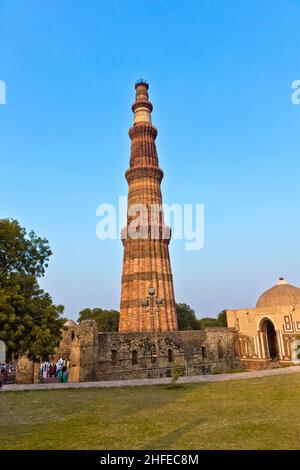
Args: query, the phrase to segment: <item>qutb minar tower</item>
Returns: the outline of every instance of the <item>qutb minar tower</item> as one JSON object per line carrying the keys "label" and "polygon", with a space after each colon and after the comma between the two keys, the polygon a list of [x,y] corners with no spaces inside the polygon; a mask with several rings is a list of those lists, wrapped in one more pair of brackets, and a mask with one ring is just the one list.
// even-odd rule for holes
{"label": "qutb minar tower", "polygon": [[[153,218],[153,207],[162,207],[161,183],[163,176],[163,172],[159,167],[155,141],[157,134],[157,130],[152,124],[151,119],[152,105],[148,98],[148,84],[142,79],[135,84],[136,98],[132,108],[134,115],[134,123],[129,132],[131,147],[130,166],[125,175],[128,185],[127,227],[122,231],[124,250],[119,332],[162,332],[178,330],[176,310],[172,276],[169,253],[170,230],[164,224],[162,209]],[[137,228],[136,232],[132,237],[130,229],[133,225]]]}

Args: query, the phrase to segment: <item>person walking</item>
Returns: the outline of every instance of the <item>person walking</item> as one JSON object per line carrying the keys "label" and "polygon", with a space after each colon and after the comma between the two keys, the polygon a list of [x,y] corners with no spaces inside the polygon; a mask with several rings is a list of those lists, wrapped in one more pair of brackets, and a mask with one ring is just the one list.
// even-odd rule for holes
{"label": "person walking", "polygon": [[63,382],[66,383],[68,382],[68,377],[69,373],[67,368],[65,366],[63,369]]}
{"label": "person walking", "polygon": [[63,381],[63,369],[59,369],[58,373],[57,374],[58,379],[58,383],[62,383]]}
{"label": "person walking", "polygon": [[1,375],[2,380],[2,384],[5,385],[7,384],[8,378],[8,373],[6,364],[5,363],[2,367]]}

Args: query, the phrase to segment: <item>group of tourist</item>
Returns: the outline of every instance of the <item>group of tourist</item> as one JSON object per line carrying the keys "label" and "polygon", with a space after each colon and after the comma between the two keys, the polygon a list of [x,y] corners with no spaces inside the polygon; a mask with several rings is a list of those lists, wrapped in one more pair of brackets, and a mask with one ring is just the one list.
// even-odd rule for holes
{"label": "group of tourist", "polygon": [[69,372],[68,373],[69,366],[68,362],[64,358],[60,358],[56,363],[47,361],[41,363],[39,371],[39,377],[40,381],[46,381],[50,379],[57,379],[59,383],[64,383],[68,382],[68,378]]}
{"label": "group of tourist", "polygon": [[2,385],[6,385],[9,381],[10,382],[14,381],[16,371],[16,367],[15,364],[11,363],[2,363],[4,364],[0,364],[0,388]]}
{"label": "group of tourist", "polygon": [[[63,358],[61,358],[56,362],[52,362],[46,361],[41,363],[39,371],[39,378],[40,382],[44,382],[49,380],[57,381],[60,383],[64,383],[68,382],[69,370],[69,361],[67,361]],[[4,385],[15,382],[16,374],[16,363],[0,363],[0,389]]]}

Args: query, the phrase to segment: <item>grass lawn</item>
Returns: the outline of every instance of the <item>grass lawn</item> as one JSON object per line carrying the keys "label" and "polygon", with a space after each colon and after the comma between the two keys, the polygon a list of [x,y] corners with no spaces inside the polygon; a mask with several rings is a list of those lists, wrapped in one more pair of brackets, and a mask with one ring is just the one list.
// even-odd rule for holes
{"label": "grass lawn", "polygon": [[174,388],[163,386],[128,387],[109,389],[91,389],[14,392],[0,392],[0,449],[183,449],[300,449],[300,373],[290,375],[205,384],[181,385]]}

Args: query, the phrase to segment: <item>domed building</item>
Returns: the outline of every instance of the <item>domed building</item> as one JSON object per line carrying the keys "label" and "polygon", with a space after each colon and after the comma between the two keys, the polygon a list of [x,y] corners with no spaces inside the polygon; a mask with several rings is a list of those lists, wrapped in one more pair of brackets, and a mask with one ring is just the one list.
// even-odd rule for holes
{"label": "domed building", "polygon": [[246,367],[254,369],[264,368],[270,366],[272,362],[280,364],[286,364],[294,362],[297,358],[296,355],[297,341],[300,337],[300,288],[290,284],[283,278],[279,278],[277,284],[263,293],[259,298],[255,308],[234,310],[227,310],[227,322],[229,328],[234,328],[238,334],[238,345],[240,357]]}
{"label": "domed building", "polygon": [[284,278],[280,278],[276,285],[262,294],[258,300],[256,306],[257,308],[270,307],[281,307],[287,305],[295,305],[300,304],[300,288],[288,284]]}

